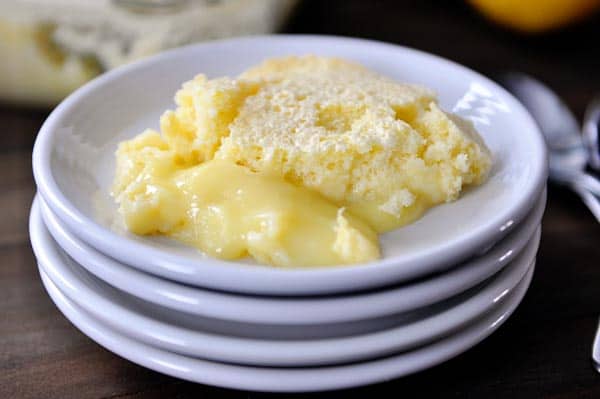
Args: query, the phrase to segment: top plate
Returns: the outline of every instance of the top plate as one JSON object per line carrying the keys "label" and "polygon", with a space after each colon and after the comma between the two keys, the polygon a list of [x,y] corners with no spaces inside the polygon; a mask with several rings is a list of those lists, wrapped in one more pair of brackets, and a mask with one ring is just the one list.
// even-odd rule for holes
{"label": "top plate", "polygon": [[[395,283],[445,269],[488,247],[501,238],[526,215],[544,186],[547,168],[544,142],[533,120],[517,100],[495,83],[471,70],[433,55],[395,45],[356,39],[315,36],[258,36],[200,44],[173,50],[105,74],[76,91],[55,109],[41,128],[33,153],[34,174],[40,192],[50,207],[73,232],[94,247],[127,264],[145,270],[151,265],[161,276],[189,284],[236,292],[281,295],[307,295],[354,291]],[[116,208],[107,194],[114,174],[114,152],[119,141],[132,137],[148,127],[156,128],[162,111],[175,107],[171,99],[181,83],[201,72],[211,77],[236,74],[268,57],[307,53],[351,59],[397,80],[421,84],[437,90],[442,107],[472,120],[493,153],[494,163],[489,179],[485,184],[467,191],[455,202],[434,207],[417,222],[381,236],[383,259],[368,264],[304,269],[283,269],[253,264],[247,261],[235,262],[217,260],[170,240],[132,235],[120,229],[114,221]]]}

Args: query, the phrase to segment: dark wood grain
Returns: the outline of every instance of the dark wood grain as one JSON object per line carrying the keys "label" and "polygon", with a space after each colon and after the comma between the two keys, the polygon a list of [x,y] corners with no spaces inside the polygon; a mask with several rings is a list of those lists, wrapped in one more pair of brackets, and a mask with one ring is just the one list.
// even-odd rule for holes
{"label": "dark wood grain", "polygon": [[[395,396],[501,398],[600,398],[600,377],[590,365],[590,348],[600,309],[600,227],[576,196],[560,188],[550,186],[537,269],[531,288],[519,309],[500,330],[480,345],[455,359],[420,374],[378,385],[321,395],[325,397],[378,397],[391,393]],[[0,398],[190,398],[195,397],[256,398],[274,395],[225,390],[180,381],[139,367],[108,352],[77,331],[55,308],[42,287],[28,240],[27,219],[30,204],[35,190],[30,167],[31,148],[37,131],[48,112],[0,105],[0,125],[3,131],[0,143],[0,344]],[[489,25],[459,1],[303,1],[287,28],[287,32],[345,35],[376,39],[407,45],[445,56],[491,76],[503,70],[516,69],[535,74],[555,88],[579,116],[594,93],[600,92],[600,17],[566,31],[530,38],[519,36]]]}

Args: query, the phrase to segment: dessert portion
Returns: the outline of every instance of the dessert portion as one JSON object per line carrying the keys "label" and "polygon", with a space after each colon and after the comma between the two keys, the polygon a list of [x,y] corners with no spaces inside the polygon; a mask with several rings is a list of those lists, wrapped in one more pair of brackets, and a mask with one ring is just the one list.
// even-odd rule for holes
{"label": "dessert portion", "polygon": [[440,109],[433,92],[423,87],[399,83],[351,62],[333,58],[303,56],[268,60],[234,78],[207,79],[203,74],[184,84],[174,97],[178,108],[164,112],[160,122],[160,133],[148,130],[132,140],[121,143],[117,152],[117,167],[113,193],[128,229],[137,234],[164,234],[195,246],[215,257],[230,259],[251,255],[262,263],[285,266],[331,265],[364,262],[378,258],[380,253],[376,234],[400,227],[417,219],[430,207],[457,199],[464,186],[480,184],[484,181],[491,166],[490,154],[470,123]]}

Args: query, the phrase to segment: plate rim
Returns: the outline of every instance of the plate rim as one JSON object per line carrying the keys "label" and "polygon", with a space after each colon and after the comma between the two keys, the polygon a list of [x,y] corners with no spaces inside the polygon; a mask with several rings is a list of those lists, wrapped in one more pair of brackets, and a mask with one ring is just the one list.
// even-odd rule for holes
{"label": "plate rim", "polygon": [[[75,321],[74,310],[78,309],[71,303],[57,299],[59,295],[64,299],[64,295],[52,283],[41,269],[40,274],[43,284],[51,299],[63,314],[75,327],[102,347],[127,360],[149,369],[178,378],[194,382],[229,388],[268,392],[304,392],[325,391],[360,386],[406,376],[440,364],[474,347],[493,333],[508,319],[521,303],[529,288],[535,267],[533,260],[528,278],[520,289],[511,296],[497,309],[449,337],[444,338],[429,345],[407,352],[379,359],[346,365],[309,368],[276,368],[234,365],[192,358],[161,350],[122,336],[97,322],[90,328],[92,317],[87,316],[88,322]],[[126,341],[127,345],[111,343],[111,338]],[[255,375],[247,375],[242,381],[239,377],[239,373],[251,373]],[[339,381],[340,373],[353,374]],[[380,367],[379,372],[375,373],[369,369]],[[119,350],[115,346],[125,347],[125,354],[123,349]],[[79,317],[87,315],[80,311]],[[64,310],[70,305],[70,311]],[[133,351],[137,348],[138,355]],[[165,357],[171,361],[164,361]],[[220,378],[214,376],[221,374]]]}
{"label": "plate rim", "polygon": [[[74,275],[69,266],[64,266],[68,271],[52,270],[57,266],[47,265],[53,260],[42,255],[38,259],[38,266],[63,294],[92,316],[124,335],[152,346],[183,355],[202,358],[216,361],[267,366],[301,366],[330,364],[361,360],[375,353],[382,356],[391,352],[405,351],[446,336],[472,321],[491,311],[504,296],[510,295],[529,273],[534,260],[540,233],[540,227],[536,227],[536,235],[528,244],[533,255],[524,259],[516,259],[523,263],[510,269],[505,269],[495,276],[471,297],[467,297],[438,313],[429,314],[412,322],[367,333],[343,337],[302,340],[278,340],[227,336],[184,327],[174,326],[115,301],[107,293]],[[32,238],[32,242],[40,238]]]}
{"label": "plate rim", "polygon": [[[540,239],[535,237],[540,224],[546,198],[542,198],[539,207],[531,217],[536,219],[519,232],[523,236],[518,245],[498,252],[498,260],[489,271],[484,269],[485,261],[489,256],[488,252],[472,264],[449,272],[441,276],[408,286],[402,285],[396,288],[387,287],[381,291],[363,292],[335,296],[302,298],[302,302],[290,297],[267,297],[245,296],[233,293],[216,292],[196,287],[188,287],[131,269],[127,271],[127,265],[122,265],[103,254],[83,254],[74,257],[66,251],[67,256],[97,278],[118,289],[147,302],[178,311],[237,322],[276,324],[293,324],[338,323],[378,317],[417,309],[454,296],[490,278],[532,248],[528,248],[533,242],[536,251]],[[52,218],[56,215],[45,214],[43,199],[36,197],[30,215],[32,225],[29,230],[35,233],[37,228],[35,223],[43,224],[43,228],[48,230],[50,239],[56,240],[54,229],[63,226],[53,226]],[[129,282],[134,276],[147,281],[146,285],[155,288],[143,296],[132,294],[131,290],[137,288]],[[473,269],[482,274],[467,284],[460,282],[456,275],[461,277]],[[123,269],[123,273],[133,274],[125,281],[120,282],[113,278],[107,278],[108,274],[119,273],[119,269]],[[457,289],[448,291],[438,290],[435,286],[442,284],[446,287],[449,279],[456,279]],[[57,245],[63,252],[66,241],[60,240],[51,244],[45,243],[52,249]],[[361,312],[345,313],[339,309],[356,309],[360,306],[364,307]],[[90,266],[89,262],[93,261],[92,255],[99,257],[97,266]],[[216,303],[228,303],[228,308],[219,307],[218,309],[211,305]],[[172,287],[174,295],[169,295],[163,287]],[[428,296],[423,295],[421,290],[429,285]],[[368,299],[374,303],[370,308],[365,308],[365,303]],[[328,310],[316,314],[315,310],[325,306]],[[193,300],[197,303],[196,308],[188,304]],[[412,291],[422,293],[406,297]],[[422,296],[421,302],[415,302],[418,295]],[[188,294],[187,299],[183,301],[186,290]],[[443,284],[439,278],[446,280]],[[160,291],[156,297],[155,291]]]}

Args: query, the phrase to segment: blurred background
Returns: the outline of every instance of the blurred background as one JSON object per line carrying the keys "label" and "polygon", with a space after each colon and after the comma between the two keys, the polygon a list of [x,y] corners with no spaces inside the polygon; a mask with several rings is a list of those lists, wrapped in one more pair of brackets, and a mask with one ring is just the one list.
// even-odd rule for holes
{"label": "blurred background", "polygon": [[582,82],[590,75],[594,75],[600,63],[594,39],[600,37],[600,19],[597,14],[600,0],[506,0],[390,1],[376,0],[372,1],[247,0],[1,0],[0,8],[0,99],[6,103],[50,107],[80,85],[105,71],[170,48],[201,41],[236,36],[276,32],[332,34],[371,38],[407,45],[450,58],[487,74],[494,74],[497,70],[518,69],[531,73],[552,84],[577,105],[585,101],[594,88]]}

